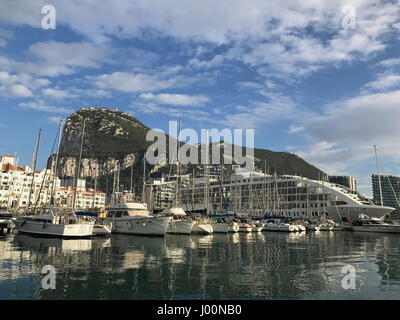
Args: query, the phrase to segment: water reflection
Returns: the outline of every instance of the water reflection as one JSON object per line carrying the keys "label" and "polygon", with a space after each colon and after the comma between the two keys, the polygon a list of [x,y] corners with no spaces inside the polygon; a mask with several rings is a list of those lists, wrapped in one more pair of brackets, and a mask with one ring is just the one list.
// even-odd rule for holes
{"label": "water reflection", "polygon": [[[150,237],[114,235],[109,238],[99,238],[80,240],[48,239],[16,234],[0,239],[0,298],[63,299],[181,299],[310,298],[381,298],[384,291],[384,298],[398,297],[400,290],[400,237],[396,235],[385,235],[362,233],[338,232],[292,233],[270,233],[250,233],[199,235],[168,235],[164,237]],[[355,266],[357,271],[357,289],[351,292],[341,289],[342,267],[348,264]],[[43,290],[40,285],[42,267],[49,264],[56,268],[56,290]]]}

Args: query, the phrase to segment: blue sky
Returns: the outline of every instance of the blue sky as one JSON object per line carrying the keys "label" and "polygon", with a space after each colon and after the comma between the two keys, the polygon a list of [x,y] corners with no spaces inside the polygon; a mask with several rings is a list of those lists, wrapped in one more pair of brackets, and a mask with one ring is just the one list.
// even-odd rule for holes
{"label": "blue sky", "polygon": [[[378,145],[382,173],[399,174],[400,146],[400,6],[394,1],[321,1],[317,0],[277,1],[252,0],[188,1],[181,0],[55,1],[3,0],[0,5],[0,154],[20,154],[20,165],[29,163],[39,127],[44,131],[39,160],[42,167],[51,150],[59,121],[81,107],[94,106],[108,107],[131,113],[149,127],[168,130],[168,121],[182,117],[184,127],[199,131],[203,128],[255,128],[255,147],[293,152],[330,174],[343,174],[355,176],[360,192],[370,195],[370,174],[376,171],[373,144]],[[44,16],[41,12],[43,5],[53,5],[56,10],[56,30],[44,30],[41,25]]]}

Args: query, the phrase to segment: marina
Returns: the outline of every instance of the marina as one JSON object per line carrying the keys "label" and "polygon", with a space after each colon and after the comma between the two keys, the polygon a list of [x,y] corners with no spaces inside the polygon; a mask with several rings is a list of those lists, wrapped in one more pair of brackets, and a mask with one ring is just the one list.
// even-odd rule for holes
{"label": "marina", "polygon": [[[182,0],[130,1],[58,1],[2,0],[0,18],[0,300],[79,300],[88,306],[87,300],[129,300],[127,310],[146,318],[216,318],[247,319],[270,316],[271,312],[323,315],[314,307],[283,308],[266,300],[400,300],[400,37],[400,1],[262,1],[258,0],[186,1]],[[343,314],[372,308],[358,308],[351,302],[347,308],[325,308]],[[120,311],[98,301],[100,308],[90,308],[90,314]],[[17,314],[21,301],[5,302],[5,310]]]}
{"label": "marina", "polygon": [[[105,193],[104,204],[95,201],[85,202],[77,200],[88,190],[80,188],[86,181],[80,176],[86,121],[83,117],[78,158],[70,201],[56,203],[58,145],[56,157],[51,157],[50,168],[44,172],[42,182],[30,185],[26,206],[21,208],[19,202],[7,201],[1,219],[0,258],[0,299],[306,299],[350,299],[354,298],[377,299],[394,299],[400,291],[400,284],[396,276],[387,276],[396,268],[400,239],[400,223],[386,219],[395,208],[377,204],[352,188],[323,179],[316,180],[299,176],[268,174],[269,170],[245,169],[238,166],[211,165],[206,162],[196,174],[183,173],[178,159],[176,173],[172,174],[172,164],[163,189],[146,171],[146,162],[143,158],[142,193],[140,198],[133,191],[132,165],[130,191],[125,190],[120,183],[120,170],[114,170],[112,190]],[[56,272],[52,291],[48,291],[41,281],[43,268],[50,268]],[[343,270],[350,267],[354,270],[352,291],[344,284]],[[12,182],[17,169],[12,156],[1,157],[4,166],[12,171]],[[32,171],[26,170],[33,178],[36,172],[36,163],[41,135],[40,129],[34,154],[35,160]],[[15,293],[20,285],[29,288],[22,293]],[[163,207],[155,208],[156,198],[162,201]],[[46,189],[44,201],[40,203],[42,189]],[[377,287],[387,295],[376,294]],[[94,195],[98,188],[96,178]]]}

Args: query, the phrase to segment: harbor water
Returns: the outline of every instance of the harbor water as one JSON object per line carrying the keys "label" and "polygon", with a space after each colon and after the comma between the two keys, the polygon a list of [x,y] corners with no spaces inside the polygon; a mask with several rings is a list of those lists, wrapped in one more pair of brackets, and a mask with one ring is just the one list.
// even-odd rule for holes
{"label": "harbor water", "polygon": [[[400,235],[348,232],[326,232],[294,233],[263,232],[257,233],[215,234],[204,236],[167,235],[163,237],[146,237],[114,234],[108,238],[72,240],[53,238],[42,238],[19,234],[10,234],[0,238],[0,299],[176,299],[400,299]],[[343,280],[347,274],[342,272],[345,266],[355,267],[355,288],[343,288]],[[55,271],[55,288],[44,288],[43,283],[47,273],[42,271],[44,266],[53,266]]]}

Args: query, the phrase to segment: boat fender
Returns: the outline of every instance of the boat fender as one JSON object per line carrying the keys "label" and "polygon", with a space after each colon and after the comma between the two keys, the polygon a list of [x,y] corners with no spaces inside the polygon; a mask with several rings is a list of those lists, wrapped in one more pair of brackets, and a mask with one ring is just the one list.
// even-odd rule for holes
{"label": "boat fender", "polygon": [[130,221],[127,222],[128,228],[128,229],[132,229],[132,222]]}
{"label": "boat fender", "polygon": [[46,221],[44,221],[43,226],[42,230],[43,229],[46,227]]}
{"label": "boat fender", "polygon": [[26,223],[26,221],[24,220],[21,225],[22,228]]}

